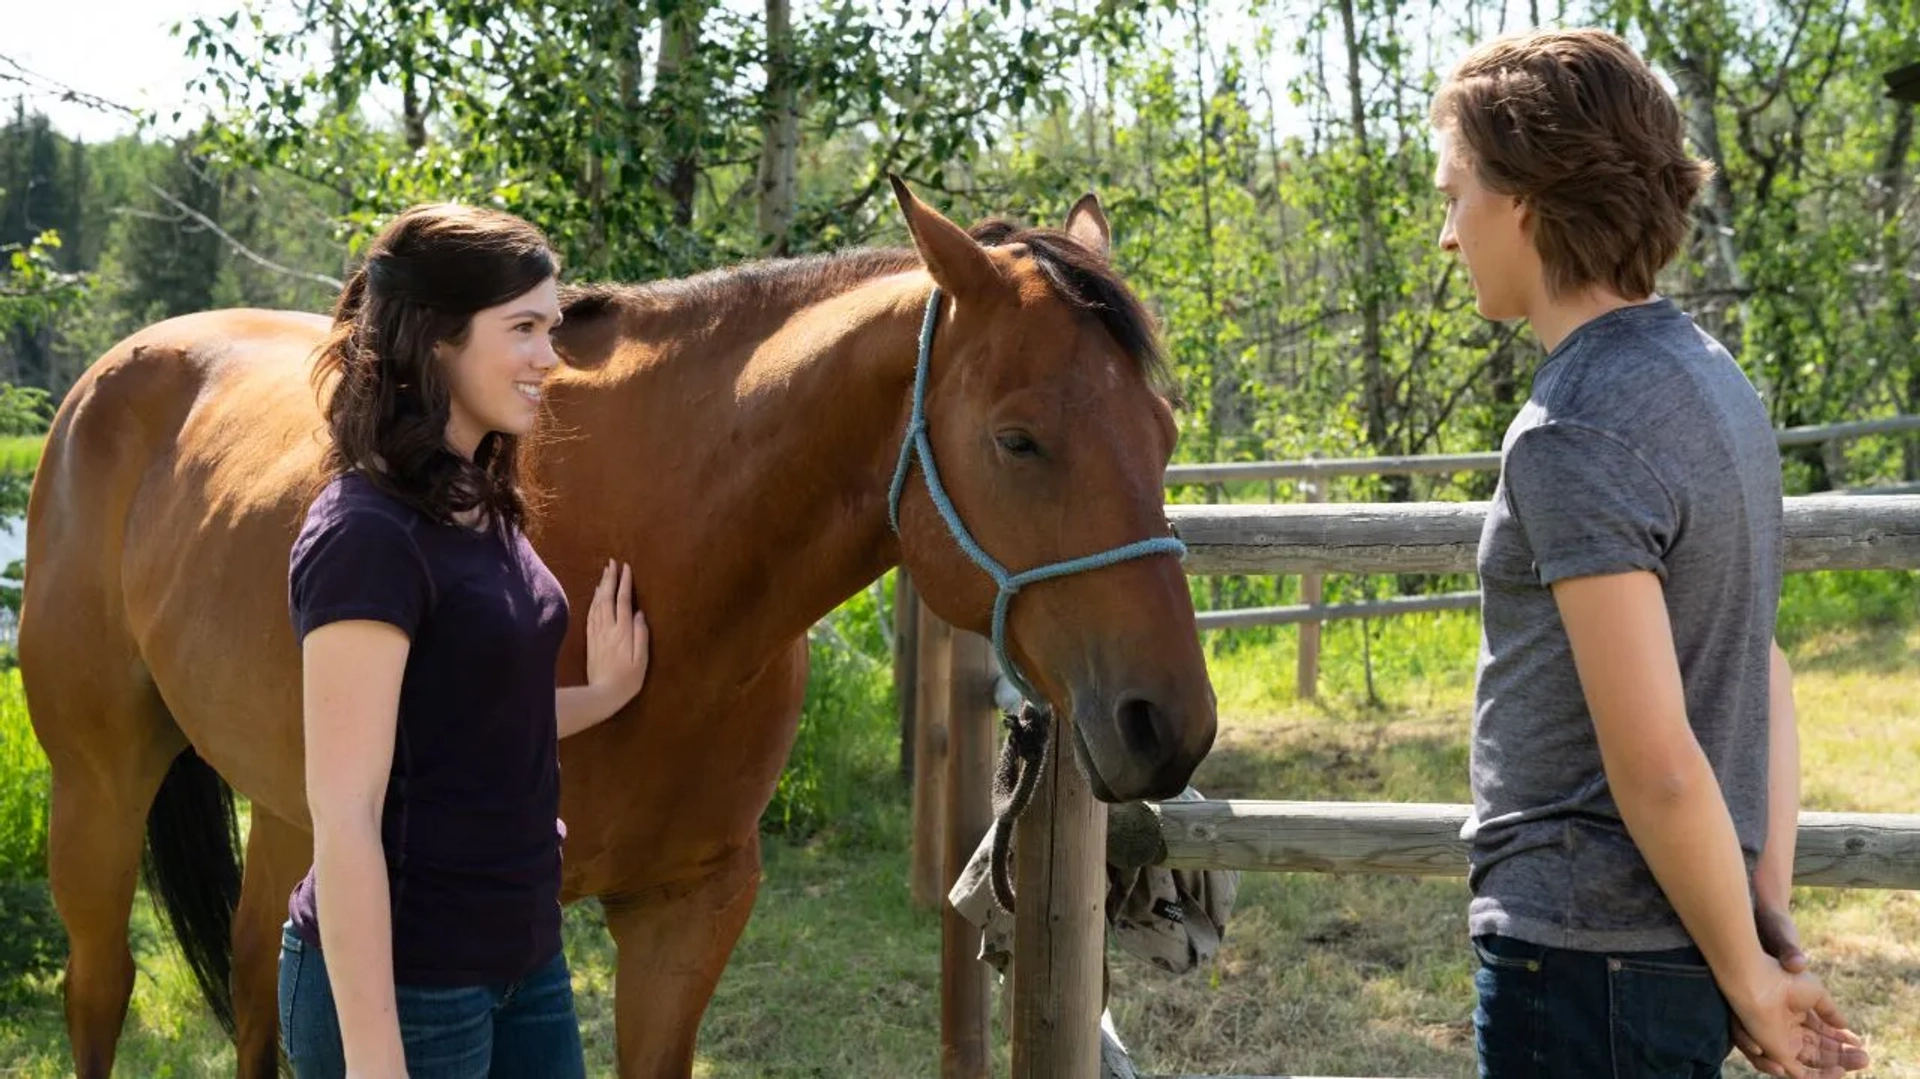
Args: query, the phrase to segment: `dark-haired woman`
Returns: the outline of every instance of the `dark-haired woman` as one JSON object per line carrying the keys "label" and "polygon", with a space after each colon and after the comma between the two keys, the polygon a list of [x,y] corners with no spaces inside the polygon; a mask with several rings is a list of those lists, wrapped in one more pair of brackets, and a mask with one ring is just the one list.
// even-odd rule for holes
{"label": "dark-haired woman", "polygon": [[290,557],[289,600],[302,651],[306,781],[315,839],[314,866],[292,895],[280,964],[282,1042],[298,1077],[579,1077],[585,1069],[561,941],[557,739],[604,720],[641,690],[647,670],[647,635],[625,566],[607,565],[588,614],[588,685],[555,689],[553,672],[569,614],[563,592],[519,529],[524,508],[515,477],[516,441],[534,430],[544,379],[559,363],[548,335],[559,322],[556,257],[540,231],[510,214],[441,204],[411,208],[383,230],[341,296],[314,375],[331,435],[330,478],[313,502]]}

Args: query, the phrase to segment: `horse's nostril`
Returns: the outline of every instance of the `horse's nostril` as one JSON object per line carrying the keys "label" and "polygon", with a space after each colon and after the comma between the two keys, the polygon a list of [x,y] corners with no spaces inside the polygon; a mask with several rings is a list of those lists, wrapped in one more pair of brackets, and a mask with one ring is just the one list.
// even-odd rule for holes
{"label": "horse's nostril", "polygon": [[1135,755],[1156,760],[1161,752],[1160,716],[1158,708],[1151,701],[1136,697],[1128,697],[1116,708],[1116,722],[1124,742]]}

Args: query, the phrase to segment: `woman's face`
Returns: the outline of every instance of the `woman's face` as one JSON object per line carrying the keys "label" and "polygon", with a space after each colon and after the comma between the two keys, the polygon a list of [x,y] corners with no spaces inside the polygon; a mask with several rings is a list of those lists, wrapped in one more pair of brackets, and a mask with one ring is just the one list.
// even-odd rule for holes
{"label": "woman's face", "polygon": [[550,277],[522,295],[473,314],[465,341],[457,346],[444,343],[435,348],[452,399],[446,440],[455,451],[471,459],[480,441],[491,431],[519,437],[530,433],[538,415],[543,383],[559,362],[549,335],[561,321],[556,280]]}

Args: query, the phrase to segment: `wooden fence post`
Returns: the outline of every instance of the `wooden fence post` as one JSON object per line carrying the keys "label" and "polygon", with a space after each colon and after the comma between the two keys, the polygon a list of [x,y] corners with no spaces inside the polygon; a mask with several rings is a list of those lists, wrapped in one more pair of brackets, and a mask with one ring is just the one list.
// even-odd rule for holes
{"label": "wooden fence post", "polygon": [[951,627],[920,603],[917,673],[918,679],[912,809],[912,840],[909,879],[912,901],[921,908],[932,909],[943,903],[946,886],[943,882],[946,797],[950,735],[949,707],[953,669]]}
{"label": "wooden fence post", "polygon": [[953,631],[950,662],[944,870],[942,877],[941,1042],[943,1079],[987,1079],[990,1073],[991,968],[979,959],[982,933],[944,901],[944,890],[957,880],[975,849],[992,825],[991,788],[996,746],[992,688],[996,674],[988,641],[973,633]]}
{"label": "wooden fence post", "polygon": [[[1322,622],[1312,621],[1299,624],[1296,677],[1296,695],[1298,699],[1311,700],[1317,698],[1317,679],[1319,667]],[[1305,605],[1319,605],[1323,598],[1323,579],[1317,572],[1300,575],[1300,602]],[[1327,478],[1315,477],[1304,482],[1302,488],[1308,503],[1324,503]]]}
{"label": "wooden fence post", "polygon": [[1074,736],[1057,717],[1040,781],[1031,804],[1016,827],[1016,926],[1013,980],[1013,1079],[1097,1079],[1100,1065],[1100,1021],[1103,991],[1105,864],[1107,807],[1096,800],[1071,751],[1061,748]]}
{"label": "wooden fence post", "polygon": [[894,641],[893,667],[895,696],[898,709],[901,742],[900,765],[902,779],[910,783],[914,780],[914,760],[918,695],[918,639],[921,612],[917,592],[904,566],[896,568],[893,611]]}

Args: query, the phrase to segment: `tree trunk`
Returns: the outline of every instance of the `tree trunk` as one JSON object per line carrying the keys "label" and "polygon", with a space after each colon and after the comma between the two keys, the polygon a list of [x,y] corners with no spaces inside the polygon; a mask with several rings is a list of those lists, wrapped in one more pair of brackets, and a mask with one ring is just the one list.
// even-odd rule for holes
{"label": "tree trunk", "polygon": [[[1195,0],[1192,11],[1194,43],[1193,55],[1197,117],[1196,139],[1198,143],[1204,263],[1202,280],[1207,338],[1208,402],[1207,427],[1209,460],[1221,460],[1225,455],[1223,444],[1232,433],[1235,401],[1232,366],[1221,353],[1218,338],[1215,250],[1216,246],[1212,210],[1209,99],[1205,78],[1206,39],[1205,34],[1205,0]],[[1207,580],[1210,609],[1223,609],[1223,582],[1216,576]],[[1207,501],[1218,502],[1222,493],[1219,485],[1207,485]]]}
{"label": "tree trunk", "polygon": [[664,5],[659,52],[656,64],[656,87],[657,113],[666,117],[666,148],[669,156],[668,167],[659,184],[671,202],[673,223],[684,228],[691,226],[699,165],[697,143],[702,124],[705,89],[695,85],[695,57],[698,47],[705,0],[685,0]]}
{"label": "tree trunk", "polygon": [[[1347,64],[1349,115],[1359,166],[1356,181],[1356,212],[1358,220],[1361,263],[1357,292],[1360,307],[1365,431],[1368,443],[1376,454],[1391,455],[1399,453],[1389,417],[1389,398],[1393,390],[1385,369],[1380,288],[1380,241],[1372,169],[1373,155],[1366,114],[1365,94],[1361,72],[1361,48],[1353,0],[1340,0],[1340,11]],[[1412,487],[1406,476],[1385,477],[1384,483],[1389,501],[1407,501]]]}
{"label": "tree trunk", "polygon": [[1204,0],[1196,0],[1192,9],[1194,44],[1194,68],[1199,158],[1203,250],[1204,254],[1202,285],[1207,323],[1208,351],[1207,362],[1210,373],[1209,424],[1210,459],[1221,460],[1222,442],[1230,436],[1234,397],[1231,370],[1220,354],[1217,337],[1216,248],[1212,207],[1210,111],[1204,66],[1206,51]]}
{"label": "tree trunk", "polygon": [[1736,227],[1737,206],[1716,113],[1718,83],[1698,57],[1676,56],[1669,61],[1687,126],[1697,148],[1708,158],[1714,170],[1701,205],[1707,242],[1715,258],[1707,262],[1707,284],[1710,291],[1721,295],[1712,324],[1713,333],[1736,359],[1741,356],[1743,348],[1743,319],[1748,283],[1739,261]]}
{"label": "tree trunk", "polygon": [[795,212],[795,176],[799,131],[798,85],[793,63],[789,0],[766,0],[766,30],[768,45],[766,98],[762,115],[763,143],[759,174],[758,229],[764,252],[776,255],[788,253]]}
{"label": "tree trunk", "polygon": [[417,153],[425,148],[427,140],[426,119],[417,87],[417,80],[409,61],[402,77],[402,106],[403,128],[407,145],[410,151]]}
{"label": "tree trunk", "polygon": [[[1891,296],[1892,341],[1909,343],[1905,387],[1906,410],[1910,413],[1920,410],[1920,345],[1920,318],[1916,318],[1915,285],[1909,275],[1913,271],[1903,247],[1898,217],[1908,184],[1906,161],[1913,141],[1916,112],[1920,107],[1910,103],[1893,102],[1894,120],[1886,152],[1880,167],[1879,212],[1883,263]],[[1903,443],[1903,478],[1909,482],[1920,480],[1920,436],[1909,436]]]}

